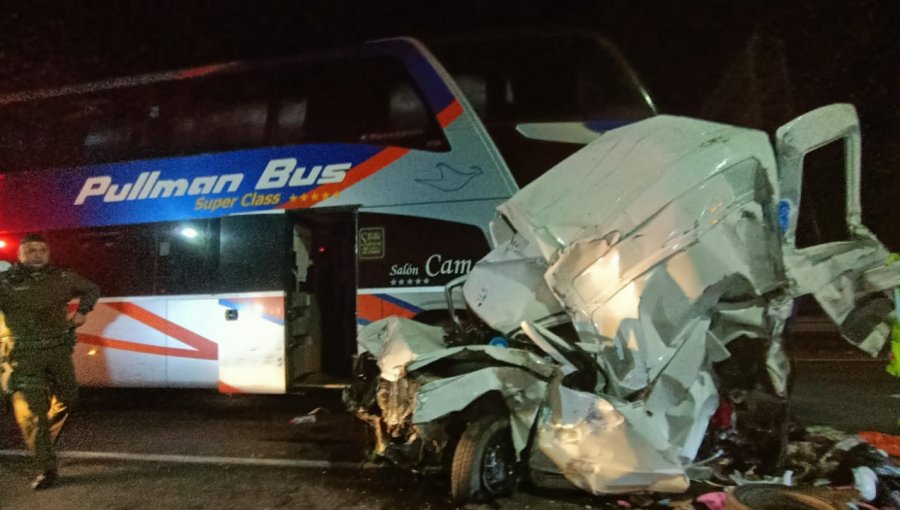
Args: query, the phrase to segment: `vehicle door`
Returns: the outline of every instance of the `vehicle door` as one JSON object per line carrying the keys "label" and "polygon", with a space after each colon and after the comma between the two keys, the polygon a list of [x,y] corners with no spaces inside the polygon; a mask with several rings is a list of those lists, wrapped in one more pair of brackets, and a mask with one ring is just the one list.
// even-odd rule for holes
{"label": "vehicle door", "polygon": [[900,266],[888,264],[888,251],[875,235],[863,225],[860,200],[861,138],[858,118],[854,106],[847,104],[836,104],[817,109],[801,116],[778,129],[775,137],[780,181],[779,221],[784,237],[784,261],[793,295],[811,294],[849,342],[874,355],[882,346],[888,330],[887,320],[893,307],[888,290],[900,284]]}

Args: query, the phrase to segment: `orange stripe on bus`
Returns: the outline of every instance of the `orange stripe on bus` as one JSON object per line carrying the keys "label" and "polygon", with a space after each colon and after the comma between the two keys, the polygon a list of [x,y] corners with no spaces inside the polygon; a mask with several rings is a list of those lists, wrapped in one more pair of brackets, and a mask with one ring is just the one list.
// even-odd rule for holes
{"label": "orange stripe on bus", "polygon": [[357,316],[360,318],[371,322],[383,318],[383,300],[373,295],[357,295]]}
{"label": "orange stripe on bus", "polygon": [[442,128],[445,128],[460,116],[462,112],[462,107],[458,100],[454,100],[453,102],[440,112],[437,116],[437,118]]}
{"label": "orange stripe on bus", "polygon": [[237,388],[224,383],[222,381],[218,381],[217,387],[219,392],[225,394],[238,394],[243,392]]}
{"label": "orange stripe on bus", "polygon": [[411,318],[415,316],[416,312],[398,305],[386,300],[381,300],[383,304],[383,316],[389,316],[394,315],[406,318]]}
{"label": "orange stripe on bus", "polygon": [[[124,302],[108,302],[104,304],[162,333],[196,349],[196,352],[184,349],[172,349],[181,357],[190,357],[213,360],[218,359],[218,344],[204,337],[182,327],[132,303]],[[194,353],[197,355],[187,356],[181,352]]]}
{"label": "orange stripe on bus", "polygon": [[310,207],[337,194],[341,191],[372,175],[407,154],[409,149],[397,147],[387,147],[348,172],[345,179],[341,183],[325,184],[304,193],[300,197],[294,196],[291,200],[282,204],[277,208],[289,209]]}
{"label": "orange stripe on bus", "polygon": [[78,333],[78,340],[79,343],[113,349],[148,354],[195,359],[216,360],[216,356],[210,356],[209,353],[188,349],[173,348],[151,345],[129,341],[117,340],[93,335]]}

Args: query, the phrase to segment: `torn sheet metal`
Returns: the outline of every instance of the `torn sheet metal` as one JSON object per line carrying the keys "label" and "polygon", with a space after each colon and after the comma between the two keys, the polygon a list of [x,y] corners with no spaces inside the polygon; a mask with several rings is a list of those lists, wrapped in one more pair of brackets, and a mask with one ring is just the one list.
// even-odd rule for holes
{"label": "torn sheet metal", "polygon": [[[490,225],[496,248],[475,265],[462,290],[469,308],[490,327],[510,337],[532,338],[537,356],[527,350],[463,347],[442,350],[435,341],[403,341],[404,348],[388,349],[384,340],[368,340],[388,361],[379,360],[388,378],[427,371],[438,360],[494,360],[498,364],[451,377],[428,378],[417,390],[413,421],[420,424],[446,418],[493,390],[501,393],[510,411],[515,448],[522,449],[542,404],[545,408],[538,423],[537,450],[530,451],[530,466],[544,470],[550,464],[581,488],[596,493],[642,490],[681,491],[688,487],[684,466],[694,460],[720,396],[712,366],[730,356],[728,344],[740,336],[764,342],[766,368],[777,396],[786,397],[789,371],[782,335],[797,296],[812,293],[852,343],[872,353],[880,349],[892,307],[885,290],[900,284],[900,264],[887,266],[887,250],[859,221],[858,121],[850,105],[835,105],[811,112],[780,130],[777,155],[764,132],[685,118],[660,116],[608,132],[538,178],[498,208],[500,216]],[[831,142],[847,138],[848,240],[798,250],[794,245],[804,153]],[[592,369],[566,359],[567,353],[546,341],[553,336],[539,324],[557,323],[563,313],[572,321],[579,347],[592,355],[600,373],[595,393],[580,393],[561,384],[564,371]],[[558,374],[547,387],[549,363]]]}
{"label": "torn sheet metal", "polygon": [[[501,333],[508,334],[518,329],[521,321],[537,321],[563,312],[562,306],[543,279],[548,265],[536,247],[520,235],[514,234],[477,263],[470,273],[463,290],[469,309],[485,322]],[[493,223],[495,230],[506,223],[498,221]]]}
{"label": "torn sheet metal", "polygon": [[[890,327],[887,323],[877,324],[879,317],[891,312],[892,304],[887,296],[874,303],[863,298],[879,291],[891,289],[900,285],[900,273],[895,265],[886,265],[889,254],[885,247],[873,237],[861,237],[852,247],[845,243],[835,244],[831,246],[816,247],[796,253],[787,253],[786,258],[790,263],[788,273],[797,286],[797,293],[811,293],[825,312],[839,327],[844,337],[856,346],[874,357],[884,345]],[[857,323],[865,320],[867,316],[875,318],[876,324]],[[810,250],[817,252],[815,261],[811,260]]]}
{"label": "torn sheet metal", "polygon": [[509,410],[513,444],[518,455],[526,447],[531,429],[545,396],[547,383],[528,371],[514,367],[489,367],[462,375],[433,381],[423,385],[418,390],[413,418],[413,423],[424,423],[439,419],[451,413],[465,409],[470,404],[491,391],[499,392],[505,401]]}
{"label": "torn sheet metal", "polygon": [[552,408],[542,413],[537,431],[537,444],[541,452],[554,462],[570,482],[582,489],[595,494],[627,492],[637,490],[651,490],[665,492],[684,492],[690,485],[683,468],[672,448],[665,444],[661,450],[658,446],[659,438],[641,406],[624,402],[615,403],[602,397],[557,386],[558,398],[552,400]]}
{"label": "torn sheet metal", "polygon": [[396,381],[405,375],[405,367],[423,354],[441,350],[447,348],[444,339],[444,331],[441,327],[432,326],[400,317],[393,316],[366,325],[358,332],[358,341],[360,348],[371,353],[376,357],[381,373],[381,378],[390,381]]}
{"label": "torn sheet metal", "polygon": [[[882,244],[862,223],[861,198],[861,136],[858,115],[851,104],[834,104],[804,114],[779,128],[775,134],[780,190],[779,213],[784,216],[784,258],[793,295],[812,294],[832,320],[836,323],[847,340],[874,356],[883,344],[887,326],[878,322],[889,312],[888,297],[881,298],[873,293],[897,286],[900,278],[900,268],[887,264],[888,253]],[[844,155],[845,196],[843,201],[846,208],[846,235],[845,239],[814,246],[797,247],[796,242],[804,179],[816,179],[815,168],[804,168],[805,158],[811,153],[831,144],[839,145]],[[876,297],[876,302],[865,298]]]}
{"label": "torn sheet metal", "polygon": [[420,370],[437,361],[450,358],[455,358],[461,360],[482,360],[490,359],[503,364],[521,367],[543,378],[549,378],[552,374],[554,369],[553,365],[531,352],[519,349],[512,349],[487,345],[473,345],[449,348],[424,354],[408,365],[407,370],[411,372]]}
{"label": "torn sheet metal", "polygon": [[[558,301],[568,310],[583,343],[598,345],[598,358],[610,384],[610,394],[624,397],[645,388],[680,348],[686,326],[707,315],[723,295],[736,289],[756,297],[777,288],[781,281],[780,244],[774,214],[774,158],[765,133],[681,118],[659,117],[609,133],[543,175],[499,208],[509,222],[528,244],[521,251],[539,252],[548,266],[543,278]],[[493,265],[477,263],[464,289],[473,309],[494,328],[509,331],[509,317],[492,324],[491,318],[503,315],[486,310],[493,303],[505,304],[515,297],[508,287],[485,284],[501,276],[488,277]],[[508,247],[493,251],[485,260]]]}

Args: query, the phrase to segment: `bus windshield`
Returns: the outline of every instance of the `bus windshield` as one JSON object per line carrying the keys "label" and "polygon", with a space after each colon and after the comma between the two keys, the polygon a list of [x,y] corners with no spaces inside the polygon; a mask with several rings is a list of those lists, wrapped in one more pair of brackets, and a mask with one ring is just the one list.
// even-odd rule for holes
{"label": "bus windshield", "polygon": [[571,32],[506,33],[475,35],[431,41],[429,47],[451,74],[478,115],[511,169],[519,185],[523,186],[584,145],[537,138],[523,134],[523,124],[573,122],[584,131],[586,140],[607,130],[654,115],[656,109],[649,95],[625,59],[611,43],[596,34],[575,31]]}

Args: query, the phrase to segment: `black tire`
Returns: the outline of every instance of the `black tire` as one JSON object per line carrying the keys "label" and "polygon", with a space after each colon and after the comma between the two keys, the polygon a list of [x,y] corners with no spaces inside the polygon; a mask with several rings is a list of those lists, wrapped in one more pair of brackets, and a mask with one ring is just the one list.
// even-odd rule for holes
{"label": "black tire", "polygon": [[494,415],[481,418],[468,424],[459,441],[454,453],[451,472],[451,499],[456,504],[463,504],[470,501],[488,501],[497,497],[511,494],[516,486],[517,478],[517,462],[508,418]]}

